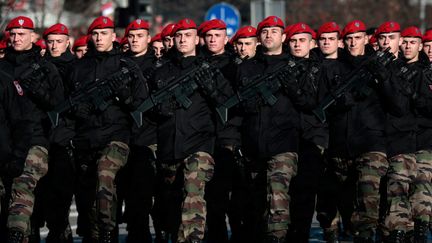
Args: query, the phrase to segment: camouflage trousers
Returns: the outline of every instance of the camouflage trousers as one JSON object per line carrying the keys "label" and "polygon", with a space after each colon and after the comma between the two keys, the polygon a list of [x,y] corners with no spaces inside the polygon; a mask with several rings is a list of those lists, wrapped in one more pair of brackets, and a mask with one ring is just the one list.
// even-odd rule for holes
{"label": "camouflage trousers", "polygon": [[412,218],[424,222],[429,222],[432,220],[431,216],[432,212],[432,150],[421,150],[415,153],[417,168],[417,172],[410,189],[410,199],[412,210]]}
{"label": "camouflage trousers", "polygon": [[288,152],[287,153],[283,153],[273,156],[267,163],[267,202],[270,207],[266,210],[267,215],[265,215],[267,219],[267,234],[272,235],[278,238],[284,237],[286,235],[290,221],[289,207],[290,201],[290,197],[288,193],[291,180],[297,173],[297,166],[298,156],[296,153]]}
{"label": "camouflage trousers", "polygon": [[117,195],[114,180],[117,173],[126,163],[129,155],[129,146],[123,142],[111,141],[105,149],[103,149],[100,157],[97,162],[97,180],[96,197],[93,209],[93,214],[97,221],[93,226],[96,228],[92,230],[93,237],[97,239],[99,230],[112,231],[116,226]]}
{"label": "camouflage trousers", "polygon": [[205,230],[206,220],[206,203],[204,199],[205,185],[213,176],[214,170],[214,160],[207,152],[198,152],[191,155],[184,160],[184,168],[183,172],[184,176],[184,199],[182,205],[181,222],[178,234],[178,242],[184,242],[195,239],[203,239]]}
{"label": "camouflage trousers", "polygon": [[385,226],[384,233],[386,235],[395,230],[400,230],[406,232],[408,227],[412,222],[411,214],[410,191],[410,186],[415,178],[416,176],[416,159],[414,154],[399,154],[389,159],[389,167],[387,175],[388,179],[387,188],[387,201],[388,205],[387,214],[384,223]]}
{"label": "camouflage trousers", "polygon": [[378,225],[379,214],[380,196],[379,192],[380,180],[386,173],[388,167],[388,163],[386,158],[386,154],[381,152],[368,152],[356,158],[355,163],[358,179],[356,189],[356,199],[354,211],[351,220],[353,224],[354,231],[361,237],[372,237]]}
{"label": "camouflage trousers", "polygon": [[9,209],[9,215],[7,224],[7,228],[22,232],[26,235],[29,235],[30,227],[30,218],[33,212],[34,202],[35,198],[34,191],[38,182],[48,171],[48,150],[41,146],[34,146],[30,148],[26,159],[23,172],[20,176],[13,179],[11,203]]}

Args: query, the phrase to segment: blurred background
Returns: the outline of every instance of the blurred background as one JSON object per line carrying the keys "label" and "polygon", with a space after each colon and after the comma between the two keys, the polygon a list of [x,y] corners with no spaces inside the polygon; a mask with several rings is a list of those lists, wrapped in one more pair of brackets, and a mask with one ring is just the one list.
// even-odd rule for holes
{"label": "blurred background", "polygon": [[198,24],[209,18],[223,18],[228,24],[233,26],[232,31],[239,27],[250,24],[255,25],[267,15],[277,15],[284,19],[286,24],[301,22],[308,23],[312,28],[317,28],[326,21],[335,21],[343,27],[347,22],[356,19],[364,21],[368,27],[374,27],[387,20],[397,21],[404,27],[411,25],[417,25],[424,30],[432,26],[432,0],[283,0],[227,0],[222,3],[226,8],[211,8],[222,2],[210,0],[113,0],[8,0],[0,0],[0,28],[4,29],[10,19],[19,15],[25,15],[34,19],[36,27],[40,30],[59,22],[67,25],[72,32],[72,36],[77,36],[85,33],[89,24],[96,16],[103,15],[108,16],[114,19],[117,27],[116,32],[122,37],[124,28],[132,19],[141,18],[148,20],[152,25],[152,34],[159,32],[164,25],[170,22],[174,22],[185,17],[192,18]]}

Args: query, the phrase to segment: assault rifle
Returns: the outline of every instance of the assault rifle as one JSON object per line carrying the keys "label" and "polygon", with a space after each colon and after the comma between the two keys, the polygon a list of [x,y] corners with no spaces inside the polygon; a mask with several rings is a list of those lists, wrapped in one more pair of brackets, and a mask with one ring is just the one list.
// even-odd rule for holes
{"label": "assault rifle", "polygon": [[[300,75],[301,71],[301,66],[297,65],[295,62],[291,60],[287,62],[280,62],[272,69],[276,71],[267,74],[255,76],[249,79],[247,77],[245,80],[246,85],[238,90],[236,94],[227,99],[224,103],[216,108],[218,113],[222,118],[225,123],[228,119],[228,111],[229,109],[246,100],[254,99],[260,96],[267,105],[273,106],[277,102],[277,98],[273,94],[277,91],[283,86],[292,85],[287,83],[287,80],[279,80],[279,76],[283,73],[287,73],[291,77],[295,79]],[[247,81],[252,80],[249,82]]]}
{"label": "assault rifle", "polygon": [[143,119],[141,115],[159,104],[172,98],[182,107],[186,109],[192,105],[192,101],[188,98],[201,86],[197,83],[196,74],[202,71],[215,68],[210,64],[206,62],[202,62],[185,73],[177,77],[173,77],[166,81],[167,85],[160,89],[150,94],[148,98],[143,101],[135,111],[131,113],[133,118],[138,125],[138,126],[142,126]]}
{"label": "assault rifle", "polygon": [[110,83],[116,80],[121,80],[126,86],[132,79],[136,79],[136,73],[140,71],[137,65],[133,64],[123,61],[122,63],[127,64],[118,71],[113,74],[109,75],[100,80],[98,80],[89,83],[70,95],[68,98],[61,103],[55,106],[53,110],[48,112],[48,115],[53,125],[57,127],[59,119],[59,115],[63,113],[71,110],[79,104],[88,102],[92,104],[97,110],[104,111],[108,107],[112,99],[114,98],[115,90],[112,90]]}
{"label": "assault rifle", "polygon": [[374,61],[378,62],[385,66],[386,66],[395,58],[394,54],[390,52],[390,48],[388,48],[384,51],[379,51],[374,55],[363,62],[359,67],[348,74],[346,78],[345,77],[346,82],[329,95],[323,98],[317,107],[312,111],[323,124],[326,120],[326,116],[325,112],[327,108],[333,104],[336,100],[344,94],[353,90],[360,90],[366,86],[368,81],[372,78],[372,74],[368,69],[367,65]]}

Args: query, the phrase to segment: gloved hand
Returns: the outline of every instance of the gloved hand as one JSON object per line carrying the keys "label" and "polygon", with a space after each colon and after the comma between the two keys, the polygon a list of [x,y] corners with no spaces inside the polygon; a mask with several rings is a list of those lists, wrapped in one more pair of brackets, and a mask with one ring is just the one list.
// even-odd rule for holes
{"label": "gloved hand", "polygon": [[389,72],[382,62],[381,63],[378,59],[374,59],[376,60],[373,60],[366,65],[367,70],[380,82],[382,82],[388,79],[390,75]]}
{"label": "gloved hand", "polygon": [[87,120],[90,118],[92,111],[93,113],[94,108],[92,104],[90,103],[84,102],[86,103],[79,103],[81,104],[77,105],[75,115],[78,118],[83,120]]}
{"label": "gloved hand", "polygon": [[117,97],[119,101],[123,103],[128,104],[132,102],[132,93],[130,89],[127,84],[128,84],[130,80],[130,76],[124,75],[120,75],[118,76],[113,78],[109,83],[110,88],[115,96]]}
{"label": "gloved hand", "polygon": [[121,103],[128,104],[130,104],[132,101],[132,93],[129,87],[125,86],[125,87],[118,89],[115,93],[115,95]]}
{"label": "gloved hand", "polygon": [[2,167],[2,174],[3,174],[11,178],[14,178],[19,176],[23,173],[25,161],[25,159],[15,159],[4,163],[6,164],[4,164]]}

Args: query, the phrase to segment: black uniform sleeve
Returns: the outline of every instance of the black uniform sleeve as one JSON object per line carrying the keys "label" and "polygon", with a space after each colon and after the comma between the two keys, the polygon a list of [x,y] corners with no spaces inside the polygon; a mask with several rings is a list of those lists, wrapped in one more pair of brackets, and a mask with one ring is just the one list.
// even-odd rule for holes
{"label": "black uniform sleeve", "polygon": [[419,79],[416,79],[416,92],[414,96],[415,97],[414,102],[415,111],[422,116],[429,118],[432,118],[432,75],[431,71],[426,69],[420,76]]}

